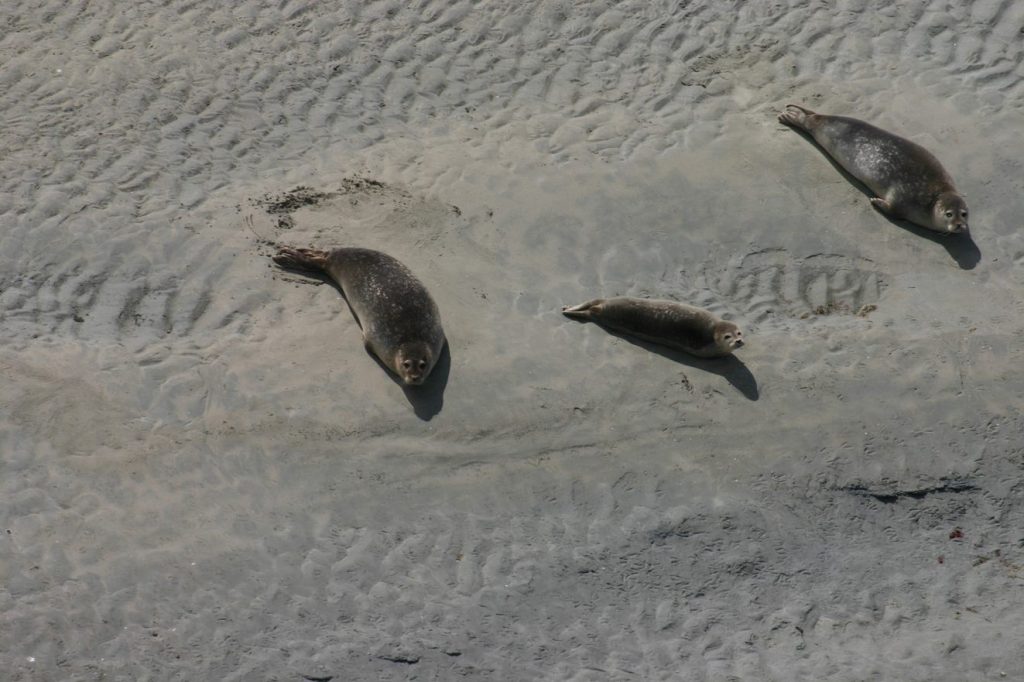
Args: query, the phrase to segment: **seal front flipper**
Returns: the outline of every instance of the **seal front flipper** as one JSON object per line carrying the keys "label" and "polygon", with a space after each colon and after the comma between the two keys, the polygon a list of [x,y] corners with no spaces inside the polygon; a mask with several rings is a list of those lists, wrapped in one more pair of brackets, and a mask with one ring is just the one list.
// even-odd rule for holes
{"label": "seal front flipper", "polygon": [[901,217],[889,202],[881,198],[876,197],[870,199],[871,204],[880,212],[890,218],[897,219]]}

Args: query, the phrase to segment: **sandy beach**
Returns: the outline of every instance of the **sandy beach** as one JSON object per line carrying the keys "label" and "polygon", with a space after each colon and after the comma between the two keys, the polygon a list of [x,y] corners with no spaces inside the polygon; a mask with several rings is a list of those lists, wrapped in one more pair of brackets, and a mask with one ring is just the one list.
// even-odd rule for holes
{"label": "sandy beach", "polygon": [[[0,11],[0,671],[9,681],[176,680],[400,680],[971,681],[1024,678],[1024,0],[779,2],[498,0],[207,2],[8,0]],[[436,298],[450,345],[426,387],[404,389],[363,348],[357,324],[336,287],[273,266],[274,245],[378,248],[406,263]],[[940,158],[971,205],[971,235],[949,237],[885,219],[816,147],[775,119],[787,103],[863,119],[922,144]],[[742,326],[748,344],[728,360],[701,360],[565,319],[560,307],[605,295],[667,298],[701,306]]]}

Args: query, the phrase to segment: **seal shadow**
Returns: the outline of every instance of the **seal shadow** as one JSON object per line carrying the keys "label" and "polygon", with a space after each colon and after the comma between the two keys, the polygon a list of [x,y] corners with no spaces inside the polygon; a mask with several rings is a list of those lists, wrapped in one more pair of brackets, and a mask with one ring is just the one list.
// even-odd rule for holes
{"label": "seal shadow", "polygon": [[[760,398],[756,379],[744,363],[734,355],[717,358],[700,358],[690,354],[635,337],[604,326],[597,322],[591,320],[589,324],[594,324],[609,334],[655,354],[659,355],[680,364],[722,377],[748,399],[755,402]],[[581,324],[588,324],[587,320],[572,320]]]}
{"label": "seal shadow", "polygon": [[[876,212],[892,224],[913,234],[943,246],[961,269],[968,270],[974,269],[981,260],[981,251],[968,232],[961,234],[945,235],[904,220],[891,217],[869,204]],[[834,160],[829,153],[806,132],[797,128],[786,127],[805,139],[821,153],[837,172],[869,199],[877,197],[873,192]]]}
{"label": "seal shadow", "polygon": [[[388,378],[401,388],[417,417],[424,421],[429,421],[440,412],[443,406],[443,394],[449,379],[451,364],[449,345],[446,339],[437,362],[425,382],[419,386],[408,386],[370,350],[364,347],[367,353],[382,369]],[[341,286],[324,273],[300,268],[283,268],[281,269],[330,286],[339,293],[357,324],[362,328],[361,321],[349,302]]]}

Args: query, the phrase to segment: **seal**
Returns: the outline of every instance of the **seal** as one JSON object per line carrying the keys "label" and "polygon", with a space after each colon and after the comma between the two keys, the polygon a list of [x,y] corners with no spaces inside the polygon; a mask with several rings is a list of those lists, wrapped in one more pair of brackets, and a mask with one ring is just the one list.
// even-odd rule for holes
{"label": "seal", "polygon": [[792,103],[778,117],[780,122],[806,132],[845,170],[871,190],[877,196],[870,201],[882,213],[894,219],[904,219],[932,230],[944,233],[962,233],[968,231],[968,210],[965,200],[955,187],[952,179],[935,156],[918,144],[854,118],[819,114]]}
{"label": "seal", "polygon": [[329,251],[307,248],[280,247],[273,261],[282,267],[325,273],[340,287],[362,330],[365,347],[409,386],[421,385],[429,375],[438,359],[446,341],[437,306],[424,285],[398,260],[382,252],[361,248],[340,248]]}
{"label": "seal", "polygon": [[563,314],[571,318],[594,322],[604,327],[704,358],[728,356],[744,345],[742,332],[734,323],[722,320],[704,309],[674,301],[646,299],[627,297],[616,297],[607,299],[595,299],[579,305],[562,307]]}

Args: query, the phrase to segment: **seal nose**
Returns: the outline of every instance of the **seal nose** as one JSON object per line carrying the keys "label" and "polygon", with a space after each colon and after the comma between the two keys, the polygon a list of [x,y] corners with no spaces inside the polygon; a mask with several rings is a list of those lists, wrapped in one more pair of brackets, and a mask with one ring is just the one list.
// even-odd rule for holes
{"label": "seal nose", "polygon": [[968,225],[965,223],[957,223],[955,226],[954,232],[958,233],[962,233],[968,231]]}
{"label": "seal nose", "polygon": [[742,347],[744,345],[744,341],[741,339],[736,339],[734,343],[734,346],[738,348],[738,347]]}

